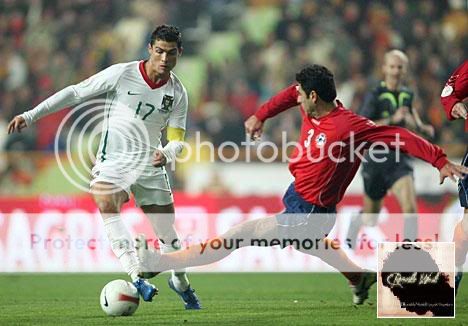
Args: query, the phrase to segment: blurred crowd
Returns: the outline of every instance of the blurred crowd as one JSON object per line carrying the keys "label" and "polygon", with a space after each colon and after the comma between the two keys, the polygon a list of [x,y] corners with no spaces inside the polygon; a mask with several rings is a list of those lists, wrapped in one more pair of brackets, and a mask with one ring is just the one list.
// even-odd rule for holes
{"label": "blurred crowd", "polygon": [[[7,122],[14,116],[32,107],[61,88],[80,81],[114,63],[146,58],[146,45],[150,34],[156,25],[166,23],[178,25],[182,29],[184,40],[184,58],[204,59],[202,86],[196,100],[190,102],[189,133],[200,129],[205,138],[217,144],[227,140],[239,143],[244,140],[243,121],[257,109],[262,102],[279,90],[294,81],[295,72],[308,63],[319,63],[328,66],[335,74],[339,97],[348,108],[358,111],[364,96],[380,79],[383,54],[390,48],[400,48],[408,54],[410,61],[408,84],[417,94],[416,107],[425,122],[431,123],[437,131],[433,141],[444,146],[451,155],[462,156],[467,139],[461,123],[448,125],[439,101],[440,92],[444,82],[456,66],[468,57],[468,15],[465,1],[458,0],[394,1],[337,0],[327,1],[286,0],[216,1],[200,0],[160,1],[138,0],[0,0],[0,129],[5,131]],[[27,150],[50,151],[53,147],[55,131],[66,110],[42,120],[21,135],[7,136],[5,132],[0,132],[0,148],[7,151]],[[293,110],[268,123],[265,138],[277,142],[281,141],[281,131],[286,130],[290,140],[296,139],[299,131],[300,117]],[[207,59],[203,53],[222,49],[205,49],[207,39],[218,33],[236,34],[236,55],[225,57],[215,63]],[[270,9],[272,22],[261,37],[256,37],[243,23],[252,11],[260,11]]]}
{"label": "blurred crowd", "polygon": [[[448,147],[449,154],[459,156],[463,154],[467,140],[461,123],[449,125],[440,104],[439,96],[444,83],[455,67],[468,57],[468,10],[466,2],[446,1],[365,1],[354,0],[350,1],[277,1],[281,16],[263,42],[256,42],[242,34],[239,59],[214,68],[208,65],[208,81],[205,89],[205,100],[200,107],[199,114],[195,117],[198,124],[218,142],[233,138],[233,130],[239,130],[235,134],[238,139],[243,139],[241,122],[256,110],[259,105],[280,89],[292,83],[296,72],[305,65],[312,62],[326,65],[334,72],[338,90],[338,98],[350,109],[358,111],[365,95],[382,77],[381,71],[383,54],[391,48],[403,49],[408,55],[410,63],[407,84],[416,92],[417,98],[414,104],[425,122],[433,124],[436,131],[434,142]],[[265,137],[280,143],[282,130],[288,130],[288,139],[297,139],[300,116],[294,112],[288,112],[268,123]],[[217,103],[219,115],[213,115],[213,103]]]}

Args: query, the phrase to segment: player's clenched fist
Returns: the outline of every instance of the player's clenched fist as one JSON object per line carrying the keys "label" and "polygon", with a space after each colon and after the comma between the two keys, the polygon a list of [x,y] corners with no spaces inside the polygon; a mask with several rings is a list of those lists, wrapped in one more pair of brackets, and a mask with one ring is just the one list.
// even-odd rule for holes
{"label": "player's clenched fist", "polygon": [[164,166],[167,162],[167,160],[164,154],[159,150],[155,150],[154,155],[153,153],[152,165],[156,167],[160,167]]}
{"label": "player's clenched fist", "polygon": [[263,130],[263,122],[260,120],[254,115],[253,115],[247,119],[244,124],[246,132],[250,137],[253,140],[260,138]]}
{"label": "player's clenched fist", "polygon": [[461,102],[457,102],[453,107],[451,111],[451,116],[455,119],[468,119],[468,110],[465,104]]}
{"label": "player's clenched fist", "polygon": [[23,117],[18,115],[19,116],[14,117],[8,125],[8,134],[11,134],[15,132],[15,131],[20,132],[21,132],[21,130],[27,127],[25,120]]}

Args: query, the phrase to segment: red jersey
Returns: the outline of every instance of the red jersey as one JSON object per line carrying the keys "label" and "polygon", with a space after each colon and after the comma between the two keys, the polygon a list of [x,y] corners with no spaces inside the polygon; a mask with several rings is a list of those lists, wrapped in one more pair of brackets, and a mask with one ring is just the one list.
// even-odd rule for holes
{"label": "red jersey", "polygon": [[[441,94],[441,102],[443,105],[447,116],[450,121],[455,119],[451,116],[451,112],[454,105],[459,102],[463,102],[468,96],[468,60],[465,60],[452,74],[446,83],[444,88]],[[468,131],[468,119],[465,122],[465,131]]]}
{"label": "red jersey", "polygon": [[[338,100],[338,105],[328,114],[318,119],[309,117],[301,106],[302,122],[300,139],[290,159],[289,168],[295,179],[295,190],[308,202],[319,206],[328,207],[334,206],[340,202],[347,188],[358,170],[361,160],[356,153],[361,154],[374,143],[380,142],[395,148],[396,135],[399,134],[400,150],[430,163],[440,170],[448,161],[442,149],[411,132],[403,128],[391,126],[378,126],[370,120],[344,108]],[[259,108],[255,115],[262,121],[274,116],[279,113],[298,104],[298,91],[295,84],[277,94]]]}

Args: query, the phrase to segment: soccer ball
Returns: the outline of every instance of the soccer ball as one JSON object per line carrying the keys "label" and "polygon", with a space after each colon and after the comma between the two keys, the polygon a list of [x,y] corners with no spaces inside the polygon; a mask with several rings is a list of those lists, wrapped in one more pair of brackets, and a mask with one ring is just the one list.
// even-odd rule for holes
{"label": "soccer ball", "polygon": [[101,292],[100,299],[101,307],[106,314],[110,316],[128,316],[133,314],[137,310],[139,303],[139,295],[137,290],[133,284],[124,280],[113,280],[105,285]]}

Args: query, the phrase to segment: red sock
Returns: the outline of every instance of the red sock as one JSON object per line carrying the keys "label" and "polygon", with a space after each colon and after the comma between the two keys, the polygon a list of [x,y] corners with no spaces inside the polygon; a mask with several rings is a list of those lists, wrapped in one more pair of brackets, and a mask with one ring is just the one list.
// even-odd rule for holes
{"label": "red sock", "polygon": [[468,250],[468,235],[464,232],[461,220],[456,226],[455,228],[453,240],[455,243],[455,265],[458,266],[463,266],[466,261],[466,257]]}

